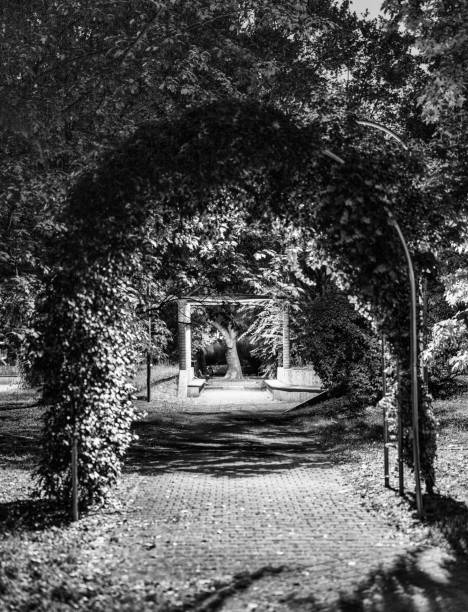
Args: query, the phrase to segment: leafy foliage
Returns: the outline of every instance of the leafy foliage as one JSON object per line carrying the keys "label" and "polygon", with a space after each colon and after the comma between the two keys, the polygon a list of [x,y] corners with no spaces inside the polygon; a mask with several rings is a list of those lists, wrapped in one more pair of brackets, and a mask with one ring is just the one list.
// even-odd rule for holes
{"label": "leafy foliage", "polygon": [[447,258],[446,268],[452,269],[443,276],[445,291],[445,299],[451,311],[451,317],[436,321],[433,326],[431,340],[423,354],[423,358],[430,372],[432,386],[440,387],[444,383],[451,382],[454,376],[466,373],[468,369],[468,280],[466,268],[460,266],[466,266],[467,242],[453,250],[451,258]]}
{"label": "leafy foliage", "polygon": [[431,78],[419,100],[427,121],[438,122],[451,113],[466,108],[466,85],[464,76],[467,68],[468,56],[466,51],[468,38],[466,27],[467,8],[465,2],[450,2],[446,0],[386,0],[384,6],[394,19],[402,22],[410,32],[414,33],[417,48],[429,65],[428,68]]}
{"label": "leafy foliage", "polygon": [[[383,5],[390,17],[388,25],[389,30],[404,29],[413,40],[413,53],[424,67],[425,75],[414,90],[416,104],[422,119],[431,130],[428,150],[430,157],[428,172],[424,187],[432,192],[434,200],[444,205],[444,200],[457,199],[466,212],[466,193],[468,188],[466,169],[468,161],[467,154],[468,115],[467,111],[466,74],[468,67],[468,33],[466,25],[468,17],[468,7],[465,1],[437,0],[386,0]],[[453,223],[466,223],[459,216]]]}
{"label": "leafy foliage", "polygon": [[79,497],[82,507],[105,501],[110,488],[119,476],[122,457],[132,438],[130,426],[134,418],[133,387],[128,381],[133,376],[136,360],[132,290],[125,278],[129,263],[114,261],[106,264],[102,262],[83,268],[83,262],[70,261],[63,252],[64,262],[62,274],[57,274],[50,280],[49,291],[40,307],[34,333],[29,336],[29,351],[35,371],[40,374],[43,381],[43,401],[48,407],[44,422],[42,456],[38,472],[41,491],[64,503],[70,502],[71,492],[71,473],[70,464],[72,441],[76,435],[78,441],[78,476],[80,484]]}
{"label": "leafy foliage", "polygon": [[327,388],[331,388],[334,392],[348,395],[352,404],[358,406],[375,403],[381,393],[380,372],[381,368],[379,342],[368,321],[356,312],[344,295],[337,292],[329,291],[319,296],[306,298],[299,311],[294,318],[294,332],[293,350],[304,363],[311,363]]}
{"label": "leafy foliage", "polygon": [[0,337],[4,337],[13,351],[17,355],[34,308],[35,297],[42,286],[43,278],[48,266],[48,244],[54,234],[60,231],[60,226],[55,217],[55,211],[63,197],[63,191],[59,184],[48,184],[47,189],[35,175],[34,171],[9,161],[1,166],[0,174]]}

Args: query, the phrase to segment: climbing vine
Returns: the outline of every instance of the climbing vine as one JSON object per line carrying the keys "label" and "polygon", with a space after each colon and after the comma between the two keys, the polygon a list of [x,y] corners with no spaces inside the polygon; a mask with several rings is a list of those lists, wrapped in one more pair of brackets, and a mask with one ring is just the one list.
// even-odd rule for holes
{"label": "climbing vine", "polygon": [[[418,194],[408,179],[394,177],[391,183],[392,189],[399,182],[405,198],[399,199],[397,190],[393,195],[383,180],[383,173],[377,162],[367,159],[368,173],[357,174],[351,160],[349,169],[343,168],[346,180],[340,177],[341,169],[335,168],[335,179],[331,181],[314,212],[314,224],[316,228],[316,244],[329,264],[331,272],[346,291],[356,296],[358,304],[377,321],[378,327],[390,344],[394,360],[400,362],[402,370],[400,394],[402,406],[403,446],[405,462],[413,467],[412,442],[412,425],[410,393],[411,386],[410,379],[409,286],[408,271],[402,247],[392,222],[392,216],[399,213],[405,233],[417,257],[423,260],[426,266],[431,265],[431,256],[427,253],[418,253],[418,239],[421,239],[422,219],[426,218],[427,203]],[[433,466],[436,453],[436,421],[433,413],[431,399],[419,379],[419,430],[422,474],[425,480],[428,491],[432,491],[435,479]],[[394,168],[398,168],[398,155],[394,153]],[[425,238],[431,232],[430,226],[426,231]]]}
{"label": "climbing vine", "polygon": [[[316,126],[299,126],[278,111],[249,103],[218,103],[193,110],[176,120],[146,125],[119,148],[109,154],[79,179],[71,192],[64,215],[68,230],[57,250],[57,264],[51,274],[31,342],[34,369],[41,371],[44,382],[43,402],[48,407],[43,435],[43,453],[39,474],[43,492],[66,504],[70,496],[70,452],[73,435],[78,437],[80,496],[82,507],[102,501],[118,477],[122,457],[131,440],[130,427],[133,415],[130,380],[134,357],[135,304],[139,301],[138,273],[149,256],[157,270],[171,240],[166,230],[176,219],[184,220],[202,212],[210,202],[235,198],[251,218],[268,226],[273,217],[315,228],[317,248],[322,250],[337,278],[373,313],[407,372],[408,367],[407,294],[404,261],[382,206],[393,206],[402,192],[388,187],[396,177],[385,175],[389,167],[401,172],[401,161],[395,154],[385,165],[373,155],[359,156],[350,148],[349,161],[341,168],[322,153],[329,145],[330,135]],[[423,463],[424,477],[431,488],[433,479],[432,465],[435,451],[434,424],[427,397],[421,404]],[[415,208],[414,217],[407,215],[407,224],[410,229],[421,211],[417,194],[403,184],[409,204]],[[409,448],[409,396],[406,383],[402,384],[406,439]],[[369,175],[369,163],[375,166]]]}
{"label": "climbing vine", "polygon": [[66,504],[71,496],[70,457],[72,441],[75,435],[79,442],[79,498],[82,508],[96,502],[104,502],[110,489],[119,476],[121,463],[125,450],[132,439],[130,427],[134,418],[133,391],[130,381],[136,361],[134,346],[136,341],[132,308],[132,289],[126,277],[129,268],[125,262],[93,263],[85,272],[82,262],[75,262],[75,267],[71,264],[65,268],[70,276],[58,274],[51,282],[50,291],[39,307],[34,335],[30,337],[30,351],[35,357],[35,365],[43,380],[43,401],[48,407],[44,424],[42,456],[37,472],[40,490]]}

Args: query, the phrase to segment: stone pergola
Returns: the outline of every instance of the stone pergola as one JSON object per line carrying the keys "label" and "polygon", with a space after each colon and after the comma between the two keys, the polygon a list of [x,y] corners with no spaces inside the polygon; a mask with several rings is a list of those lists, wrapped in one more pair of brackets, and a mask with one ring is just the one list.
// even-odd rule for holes
{"label": "stone pergola", "polygon": [[192,384],[196,384],[192,362],[191,339],[191,317],[192,307],[199,306],[217,306],[225,304],[249,304],[273,300],[281,303],[282,337],[282,367],[277,370],[282,370],[290,367],[290,344],[289,321],[289,305],[287,300],[275,298],[268,296],[238,295],[222,295],[220,296],[189,296],[177,300],[178,306],[178,331],[179,353],[179,375],[178,394],[179,398],[186,398],[188,394],[188,389]]}

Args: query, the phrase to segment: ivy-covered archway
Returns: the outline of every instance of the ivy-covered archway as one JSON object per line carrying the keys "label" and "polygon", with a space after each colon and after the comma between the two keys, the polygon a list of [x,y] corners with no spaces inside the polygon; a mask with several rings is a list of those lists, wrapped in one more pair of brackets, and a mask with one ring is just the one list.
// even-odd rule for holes
{"label": "ivy-covered archway", "polygon": [[[404,258],[382,207],[395,205],[404,190],[409,213],[405,221],[410,236],[424,207],[409,183],[398,186],[399,154],[387,151],[387,164],[354,150],[336,126],[326,130],[314,125],[302,126],[275,110],[249,103],[218,103],[191,111],[176,120],[145,125],[116,150],[104,156],[97,165],[81,176],[71,191],[64,216],[67,231],[57,244],[56,261],[38,316],[30,348],[35,367],[43,377],[43,400],[47,408],[43,439],[43,451],[38,473],[43,491],[63,503],[69,503],[71,495],[70,451],[73,437],[78,439],[80,502],[83,507],[103,500],[119,474],[121,461],[132,437],[130,427],[134,416],[130,380],[135,359],[134,348],[135,306],[139,301],[138,272],[144,268],[148,251],[157,251],[167,223],[175,218],[184,219],[204,210],[208,202],[219,201],[228,194],[236,198],[252,218],[268,224],[273,216],[315,228],[316,244],[336,278],[373,314],[403,368],[402,397],[406,460],[411,465],[411,419],[409,388],[408,294]],[[422,472],[428,486],[432,488],[435,447],[434,422],[427,397],[423,396],[420,405],[420,431],[422,454]],[[325,153],[333,139],[348,161],[344,167],[334,163]]]}

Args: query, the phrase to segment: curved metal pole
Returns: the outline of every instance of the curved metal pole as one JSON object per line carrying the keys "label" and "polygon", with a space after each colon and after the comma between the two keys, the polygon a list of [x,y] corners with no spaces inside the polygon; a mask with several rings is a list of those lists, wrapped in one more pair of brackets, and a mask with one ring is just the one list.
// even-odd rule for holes
{"label": "curved metal pole", "polygon": [[[420,478],[420,459],[419,426],[418,369],[418,365],[417,304],[417,297],[415,276],[413,263],[408,246],[401,229],[395,218],[389,209],[384,207],[398,235],[404,250],[405,256],[407,262],[410,286],[410,362],[411,384],[412,421],[413,441],[413,458],[415,477],[415,491],[418,516],[421,518],[424,512]],[[395,132],[383,125],[372,121],[361,119],[355,119],[356,123],[363,126],[375,128],[391,137],[401,145],[405,150],[409,150],[407,146],[403,141]]]}
{"label": "curved metal pole", "polygon": [[[424,512],[421,488],[420,469],[419,419],[418,377],[417,374],[418,363],[417,356],[418,347],[417,326],[417,298],[414,268],[412,260],[408,246],[401,229],[394,216],[388,208],[384,207],[389,218],[396,231],[404,250],[406,260],[408,267],[408,271],[410,287],[410,362],[411,384],[412,421],[413,441],[413,458],[415,478],[415,492],[418,517],[422,518]],[[391,130],[380,124],[371,121],[355,119],[356,123],[368,127],[373,127],[383,132],[392,137],[406,150],[409,150],[405,143]],[[345,161],[327,149],[321,152],[332,159],[343,165]]]}
{"label": "curved metal pole", "polygon": [[385,133],[394,139],[406,150],[408,150],[408,146],[404,142],[394,131],[387,127],[378,123],[372,121],[361,119],[355,119],[356,123],[363,126],[372,127]]}
{"label": "curved metal pole", "polygon": [[324,149],[323,151],[322,149],[322,153],[333,160],[341,164],[345,164],[345,161],[340,157],[328,149]]}
{"label": "curved metal pole", "polygon": [[404,236],[398,223],[389,210],[386,210],[399,237],[404,250],[408,267],[410,286],[410,358],[411,380],[412,425],[413,433],[413,458],[415,478],[415,487],[417,511],[420,518],[423,514],[423,503],[420,478],[420,456],[419,433],[419,408],[418,385],[418,365],[417,352],[418,348],[417,335],[417,298],[416,283],[412,259]]}

